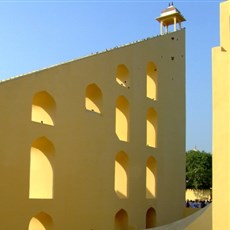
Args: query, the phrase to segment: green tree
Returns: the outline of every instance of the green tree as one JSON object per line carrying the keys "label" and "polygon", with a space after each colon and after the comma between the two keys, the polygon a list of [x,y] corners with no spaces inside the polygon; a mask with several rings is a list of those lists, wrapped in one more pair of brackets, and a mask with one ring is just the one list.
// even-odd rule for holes
{"label": "green tree", "polygon": [[212,155],[203,151],[193,150],[189,150],[191,151],[186,152],[186,188],[193,189],[210,189],[212,186]]}

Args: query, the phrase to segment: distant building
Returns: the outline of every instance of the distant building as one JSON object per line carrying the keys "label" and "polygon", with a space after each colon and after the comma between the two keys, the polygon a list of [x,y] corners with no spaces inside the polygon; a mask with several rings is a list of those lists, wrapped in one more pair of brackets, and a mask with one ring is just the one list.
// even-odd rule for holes
{"label": "distant building", "polygon": [[184,209],[185,187],[185,30],[178,30],[174,32],[140,41],[107,51],[23,75],[0,83],[1,128],[0,135],[0,160],[1,192],[0,203],[1,229],[33,230],[37,229],[74,230],[85,230],[140,229],[166,224],[182,218]]}

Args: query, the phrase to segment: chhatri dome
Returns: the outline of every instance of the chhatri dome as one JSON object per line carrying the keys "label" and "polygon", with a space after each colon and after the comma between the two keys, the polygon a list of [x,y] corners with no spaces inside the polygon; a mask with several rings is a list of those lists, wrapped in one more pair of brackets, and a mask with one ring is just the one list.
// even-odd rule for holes
{"label": "chhatri dome", "polygon": [[181,22],[186,21],[186,20],[179,10],[175,7],[174,7],[173,3],[169,3],[169,7],[163,10],[158,18],[155,19],[159,22],[160,22],[160,34],[162,35],[169,32],[168,28],[170,25],[174,25],[174,31],[178,30],[177,29],[177,24],[179,24],[179,29],[181,29]]}

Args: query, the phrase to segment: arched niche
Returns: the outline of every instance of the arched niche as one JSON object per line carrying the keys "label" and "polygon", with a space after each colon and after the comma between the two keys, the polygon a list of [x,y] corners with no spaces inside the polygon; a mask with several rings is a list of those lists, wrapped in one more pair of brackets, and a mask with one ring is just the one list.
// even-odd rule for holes
{"label": "arched niche", "polygon": [[156,64],[152,62],[150,62],[147,64],[146,87],[146,96],[151,99],[156,100],[157,100],[157,88],[158,88],[157,84],[158,74]]}
{"label": "arched niche", "polygon": [[42,91],[37,93],[33,96],[32,103],[32,118],[31,116],[32,121],[40,123],[49,125],[54,126],[55,115],[56,109],[56,105],[55,101],[51,95],[47,92],[46,91]]}
{"label": "arched niche", "polygon": [[146,123],[146,145],[152,147],[157,147],[157,136],[158,122],[157,115],[156,111],[152,108],[149,108],[147,112]]}
{"label": "arched niche", "polygon": [[52,199],[53,197],[53,173],[52,160],[54,156],[54,152],[55,152],[53,144],[46,138],[45,137],[41,137],[33,142],[31,147],[30,156],[30,173],[29,194],[29,198],[32,199]]}
{"label": "arched niche", "polygon": [[115,162],[115,168],[114,189],[116,193],[119,198],[123,199],[128,197],[128,157],[126,153],[122,151],[116,155]]}
{"label": "arched niche", "polygon": [[91,84],[87,86],[85,96],[85,106],[87,110],[92,111],[96,113],[102,113],[102,100],[103,96],[101,91],[99,87],[95,84]]}
{"label": "arched niche", "polygon": [[116,82],[120,85],[124,87],[125,87],[129,88],[130,86],[130,80],[129,71],[127,67],[125,66],[127,65],[121,64],[117,66],[116,77]]}
{"label": "arched niche", "polygon": [[123,96],[119,96],[116,102],[116,122],[115,126],[116,134],[119,139],[119,140],[128,142],[129,140],[129,103],[127,99]]}
{"label": "arched niche", "polygon": [[115,216],[115,230],[127,230],[129,229],[128,220],[128,216],[127,212],[123,209],[122,209],[118,211]]}
{"label": "arched niche", "polygon": [[151,156],[151,157],[148,158],[146,164],[146,197],[147,199],[151,199],[156,197],[156,162],[155,158]]}
{"label": "arched niche", "polygon": [[31,219],[29,223],[29,225],[28,230],[49,230],[53,229],[52,226],[53,226],[53,222],[51,216],[43,212],[41,212],[39,213],[33,217]]}
{"label": "arched niche", "polygon": [[146,213],[146,228],[151,228],[156,227],[156,213],[155,209],[151,207],[151,208],[148,209]]}

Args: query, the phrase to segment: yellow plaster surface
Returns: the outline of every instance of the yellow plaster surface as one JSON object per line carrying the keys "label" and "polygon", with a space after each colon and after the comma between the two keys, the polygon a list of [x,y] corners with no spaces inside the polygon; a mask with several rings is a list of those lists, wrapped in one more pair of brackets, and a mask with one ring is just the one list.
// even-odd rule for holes
{"label": "yellow plaster surface", "polygon": [[[87,230],[111,230],[119,228],[140,229],[167,224],[182,218],[184,212],[185,166],[185,29],[166,35],[148,39],[125,46],[35,72],[0,83],[1,128],[0,135],[0,162],[1,190],[0,203],[1,229],[34,230],[41,229],[70,230],[74,229]],[[155,93],[149,93],[151,86]],[[154,68],[149,72],[150,65]],[[151,137],[155,140],[146,140]]]}
{"label": "yellow plaster surface", "polygon": [[229,168],[230,162],[230,101],[230,55],[229,51],[230,45],[230,26],[229,20],[230,14],[230,1],[225,1],[220,4],[220,46],[213,48],[212,52],[213,92],[213,230],[226,229],[230,229],[230,199],[229,195],[230,191],[230,172]]}
{"label": "yellow plaster surface", "polygon": [[197,200],[195,199],[202,200],[211,200],[212,198],[212,191],[210,189],[204,190],[199,190],[187,189],[186,192],[186,201],[187,199],[192,200]]}
{"label": "yellow plaster surface", "polygon": [[189,217],[184,218],[170,224],[157,227],[149,229],[150,230],[212,230],[212,220],[211,222],[212,216],[212,205],[210,205],[206,207],[197,211],[193,214],[188,216]]}

